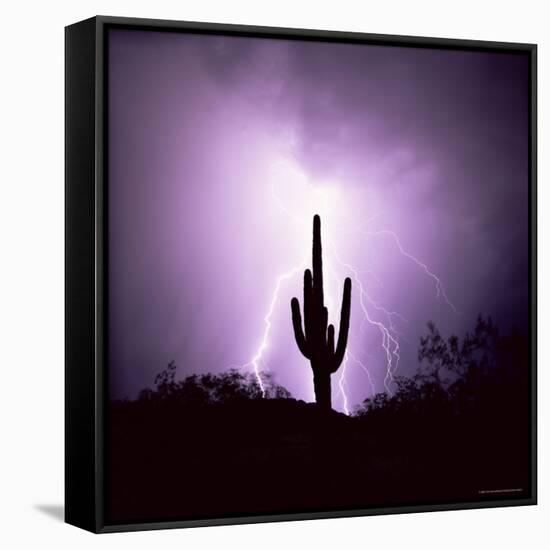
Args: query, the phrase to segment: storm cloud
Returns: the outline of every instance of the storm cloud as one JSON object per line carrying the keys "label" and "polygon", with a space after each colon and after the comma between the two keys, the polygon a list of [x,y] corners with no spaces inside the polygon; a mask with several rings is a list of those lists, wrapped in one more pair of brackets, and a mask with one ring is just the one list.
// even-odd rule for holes
{"label": "storm cloud", "polygon": [[[295,346],[290,319],[290,297],[301,297],[303,265],[311,246],[310,191],[330,189],[323,230],[330,316],[338,320],[343,280],[354,267],[365,289],[363,300],[372,319],[394,324],[401,356],[397,374],[410,374],[417,368],[416,351],[428,320],[434,320],[446,335],[471,329],[478,314],[491,315],[503,330],[527,330],[528,297],[528,57],[520,54],[136,31],[110,30],[109,35],[108,89],[109,287],[108,336],[110,390],[113,396],[135,396],[173,358],[179,367],[178,376],[199,372],[218,372],[236,364],[248,369],[268,330],[268,341],[259,363],[298,398],[312,400],[311,368]],[[374,389],[360,365],[350,358],[346,366],[346,393],[352,405],[382,389],[387,365],[379,328],[364,319],[358,283],[354,282],[349,350],[371,374]],[[334,405],[341,409],[344,403],[335,383]],[[437,276],[453,308],[444,299],[432,274]]]}

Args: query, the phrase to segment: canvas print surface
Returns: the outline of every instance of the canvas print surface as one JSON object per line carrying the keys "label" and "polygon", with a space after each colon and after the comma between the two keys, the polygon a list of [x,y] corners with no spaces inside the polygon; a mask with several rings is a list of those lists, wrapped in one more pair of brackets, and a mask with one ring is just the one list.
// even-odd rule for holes
{"label": "canvas print surface", "polygon": [[106,520],[113,523],[382,508],[412,504],[441,504],[529,497],[529,266],[528,205],[529,59],[527,54],[120,29],[109,30],[107,49],[108,312],[107,317]]}

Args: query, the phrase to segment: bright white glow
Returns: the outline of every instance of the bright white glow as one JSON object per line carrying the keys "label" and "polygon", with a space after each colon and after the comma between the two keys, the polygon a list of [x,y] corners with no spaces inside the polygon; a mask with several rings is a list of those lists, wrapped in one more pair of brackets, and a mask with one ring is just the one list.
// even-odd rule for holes
{"label": "bright white glow", "polygon": [[271,166],[269,177],[270,188],[273,199],[286,215],[301,225],[311,226],[314,214],[319,214],[323,222],[323,227],[332,226],[340,222],[346,211],[341,190],[336,182],[324,181],[312,181],[294,164],[288,161],[278,161]]}

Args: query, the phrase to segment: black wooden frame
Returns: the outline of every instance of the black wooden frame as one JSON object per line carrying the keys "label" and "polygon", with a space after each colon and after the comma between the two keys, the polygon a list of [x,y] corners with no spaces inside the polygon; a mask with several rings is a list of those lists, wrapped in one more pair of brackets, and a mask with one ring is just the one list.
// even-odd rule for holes
{"label": "black wooden frame", "polygon": [[[66,65],[65,74],[66,117],[65,122],[66,247],[65,412],[65,522],[97,533],[122,531],[307,519],[464,509],[537,504],[537,376],[536,367],[537,341],[536,188],[537,166],[537,47],[533,44],[523,44],[400,36],[187,22],[97,16],[65,28]],[[104,435],[106,428],[104,403],[107,395],[105,350],[106,346],[105,315],[108,299],[105,282],[107,265],[106,167],[107,139],[106,126],[107,114],[106,77],[107,29],[116,27],[134,29],[323,41],[433,48],[520,52],[530,56],[529,175],[529,254],[531,441],[531,484],[529,498],[437,505],[422,505],[285,514],[110,525],[104,521]]]}

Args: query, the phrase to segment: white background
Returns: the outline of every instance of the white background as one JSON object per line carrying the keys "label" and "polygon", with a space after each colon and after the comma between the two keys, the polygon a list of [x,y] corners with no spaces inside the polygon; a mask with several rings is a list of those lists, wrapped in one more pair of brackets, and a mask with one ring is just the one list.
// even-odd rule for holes
{"label": "white background", "polygon": [[[470,1],[451,2],[415,0],[377,2],[337,0],[329,3],[282,0],[268,2],[239,0],[143,1],[82,1],[76,2],[12,2],[3,6],[0,57],[0,123],[2,142],[0,169],[0,366],[2,370],[0,398],[0,546],[4,548],[115,548],[123,544],[135,548],[277,548],[402,548],[544,548],[543,535],[549,536],[548,478],[545,463],[548,459],[548,410],[545,397],[550,395],[545,369],[549,358],[549,290],[548,221],[544,215],[550,208],[546,179],[545,151],[550,127],[545,99],[549,91],[549,63],[546,54],[550,43],[549,18],[544,2]],[[62,523],[63,479],[63,214],[64,26],[97,14],[265,25],[539,43],[539,368],[540,460],[539,507],[528,507],[239,526],[95,536]]]}

